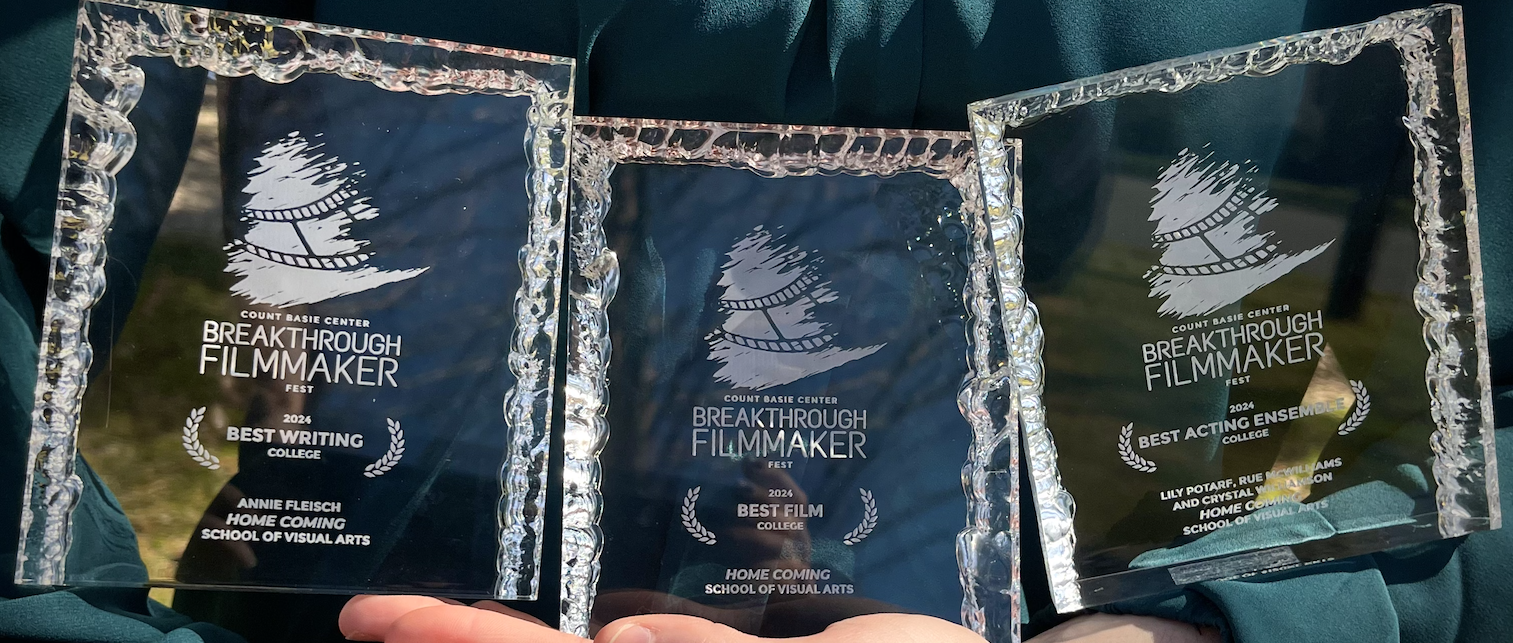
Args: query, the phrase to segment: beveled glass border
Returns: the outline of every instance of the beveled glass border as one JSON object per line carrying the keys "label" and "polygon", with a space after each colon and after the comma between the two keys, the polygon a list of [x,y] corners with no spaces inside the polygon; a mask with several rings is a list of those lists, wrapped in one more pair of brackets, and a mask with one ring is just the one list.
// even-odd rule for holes
{"label": "beveled glass border", "polygon": [[501,404],[509,428],[508,455],[500,472],[499,551],[494,596],[500,598],[534,599],[538,589],[562,255],[567,205],[567,173],[575,62],[571,59],[437,40],[137,0],[85,0],[79,10],[50,273],[44,317],[21,528],[22,538],[15,575],[17,584],[63,585],[71,535],[70,517],[83,489],[74,469],[79,413],[93,352],[86,338],[90,311],[105,289],[105,238],[113,217],[116,173],[132,159],[136,132],[127,117],[145,90],[143,70],[131,63],[137,58],[169,58],[180,67],[198,67],[224,77],[255,76],[272,83],[287,83],[306,73],[325,73],[395,91],[426,95],[475,93],[532,98],[527,127],[529,242],[519,251],[523,282],[516,296],[516,318],[508,364],[517,381]]}
{"label": "beveled glass border", "polygon": [[[561,630],[587,637],[602,551],[599,453],[611,434],[607,421],[607,368],[611,352],[606,311],[620,281],[615,253],[607,247],[602,224],[612,199],[610,177],[619,163],[708,165],[744,169],[764,177],[848,174],[884,177],[916,171],[948,181],[963,195],[962,217],[970,232],[971,258],[966,306],[971,350],[958,401],[975,437],[962,471],[968,502],[967,523],[956,541],[963,594],[962,623],[995,643],[1018,641],[1020,609],[1018,575],[1018,443],[1011,402],[1010,363],[1003,345],[992,248],[1007,233],[990,227],[1002,223],[985,217],[970,136],[964,132],[875,129],[582,117],[575,123],[572,215],[569,246],[568,374],[565,395],[565,423]],[[1017,140],[1003,143],[1017,161]]]}
{"label": "beveled glass border", "polygon": [[[1008,186],[992,160],[1011,130],[1086,104],[1144,92],[1172,93],[1241,76],[1270,76],[1293,64],[1346,64],[1372,45],[1391,45],[1400,55],[1409,93],[1404,118],[1414,151],[1416,219],[1420,233],[1419,287],[1414,300],[1424,319],[1423,335],[1430,355],[1425,373],[1436,430],[1432,439],[1440,534],[1446,538],[1500,526],[1489,363],[1466,80],[1461,7],[1443,4],[1391,14],[1358,25],[1309,32],[1108,73],[1067,83],[972,103],[968,109],[981,157],[989,214],[1020,204],[1017,182]],[[1019,369],[1019,415],[1025,434],[1027,460],[1053,600],[1060,612],[1084,608],[1074,563],[1074,500],[1061,483],[1054,440],[1046,425],[1042,400],[1041,330],[1034,304],[1005,294],[1001,300],[1018,305],[1004,310],[1016,356],[1026,359]],[[1022,257],[1016,252],[1000,252],[1000,287],[1022,295]],[[1009,218],[1018,226],[1023,217],[1013,213]]]}

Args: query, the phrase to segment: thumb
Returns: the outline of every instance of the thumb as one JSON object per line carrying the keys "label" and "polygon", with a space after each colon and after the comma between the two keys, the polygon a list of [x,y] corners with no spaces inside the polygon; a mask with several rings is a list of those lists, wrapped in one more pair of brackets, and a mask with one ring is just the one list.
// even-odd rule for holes
{"label": "thumb", "polygon": [[956,623],[935,617],[913,614],[882,613],[853,617],[833,624],[824,631],[810,638],[819,643],[986,643],[978,634]]}
{"label": "thumb", "polygon": [[613,622],[601,629],[595,639],[595,643],[759,643],[765,639],[741,632],[731,627],[701,618],[682,615],[660,614],[624,618]]}
{"label": "thumb", "polygon": [[[783,639],[784,643],[914,643],[925,641],[932,643],[985,643],[978,635],[955,623],[928,616],[890,613],[859,616],[837,622],[815,635]],[[676,615],[649,615],[622,619],[605,626],[595,639],[595,643],[762,643],[769,640],[741,632],[733,628],[696,617]]]}

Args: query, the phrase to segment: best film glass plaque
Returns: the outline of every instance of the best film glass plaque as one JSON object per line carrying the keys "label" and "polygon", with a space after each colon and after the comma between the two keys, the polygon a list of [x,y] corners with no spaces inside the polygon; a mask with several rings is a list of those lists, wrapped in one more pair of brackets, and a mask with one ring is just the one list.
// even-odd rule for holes
{"label": "best film glass plaque", "polygon": [[[566,164],[573,64],[569,59],[156,3],[90,1],[82,5],[41,354],[18,582],[30,585],[158,585],[530,598],[536,595],[566,197]],[[100,515],[125,513],[136,533],[99,533]]]}
{"label": "best film glass plaque", "polygon": [[1004,282],[1024,285],[1035,305],[1005,310],[1015,343],[1042,349],[1021,354],[1020,415],[1053,598],[1062,612],[1184,585],[1280,570],[1498,527],[1487,350],[1460,11],[1445,5],[1390,15],[1365,24],[1298,35],[1136,68],[973,104],[989,208],[1012,208],[1019,198],[992,170],[1004,135],[1024,140],[1024,255],[1004,254]]}
{"label": "best film glass plaque", "polygon": [[566,428],[562,628],[580,635],[621,616],[652,612],[687,613],[768,635],[812,634],[845,617],[878,612],[915,612],[960,621],[994,641],[1014,641],[1018,635],[1016,455],[1009,368],[993,273],[991,221],[984,217],[967,133],[581,118],[575,126]]}

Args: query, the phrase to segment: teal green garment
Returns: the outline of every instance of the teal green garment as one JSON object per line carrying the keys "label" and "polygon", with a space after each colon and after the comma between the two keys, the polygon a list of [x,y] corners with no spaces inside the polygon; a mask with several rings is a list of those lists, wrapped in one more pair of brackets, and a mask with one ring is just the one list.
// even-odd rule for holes
{"label": "teal green garment", "polygon": [[[1307,30],[1355,23],[1422,4],[1400,0],[1077,0],[806,2],[795,0],[583,0],[577,3],[518,0],[231,0],[233,9],[577,57],[580,114],[965,130],[965,103],[1126,67]],[[1283,578],[1202,584],[1176,595],[1101,608],[1219,626],[1230,640],[1248,643],[1513,641],[1513,531],[1502,531],[1312,567]],[[49,249],[74,11],[68,0],[12,0],[0,11],[0,459],[0,552],[13,552],[19,488],[35,367],[37,325]],[[1469,75],[1494,383],[1513,387],[1513,105],[1513,9],[1507,0],[1471,0],[1466,8]],[[137,590],[78,591],[29,596],[1,584],[0,639],[101,641],[228,640],[232,634],[164,612]],[[197,617],[226,625],[253,641],[340,640],[333,623],[342,598],[181,591],[175,603]],[[129,541],[118,538],[126,524],[107,491],[92,482],[76,542],[91,549],[97,565],[125,571],[138,563]],[[1023,569],[1031,635],[1061,620],[1050,606],[1036,536],[1026,532]],[[554,612],[553,577],[545,577],[543,601],[526,607],[548,617]],[[1513,432],[1504,431],[1500,461],[1513,481]],[[1498,425],[1513,427],[1513,393],[1504,392]],[[0,554],[0,571],[8,569],[12,554]]]}
{"label": "teal green garment", "polygon": [[[243,639],[222,628],[180,615],[147,598],[146,589],[103,590],[99,589],[37,593],[9,585],[14,560],[38,347],[38,318],[52,231],[52,207],[61,150],[61,106],[66,95],[74,19],[72,6],[46,2],[6,5],[0,24],[0,400],[0,498],[0,579],[0,639],[23,641],[89,641],[131,643],[235,642]],[[81,460],[78,469],[86,489],[77,509],[75,549],[100,578],[145,579],[131,527],[112,494]]]}
{"label": "teal green garment", "polygon": [[[1159,616],[1220,627],[1231,641],[1262,643],[1302,641],[1452,643],[1513,641],[1513,582],[1513,530],[1506,529],[1314,566],[1296,572],[1255,581],[1206,582],[1175,596],[1105,606],[1109,612]],[[1513,478],[1513,429],[1498,430],[1500,475],[1504,482]],[[1497,399],[1503,426],[1513,414],[1513,390],[1505,389]]]}

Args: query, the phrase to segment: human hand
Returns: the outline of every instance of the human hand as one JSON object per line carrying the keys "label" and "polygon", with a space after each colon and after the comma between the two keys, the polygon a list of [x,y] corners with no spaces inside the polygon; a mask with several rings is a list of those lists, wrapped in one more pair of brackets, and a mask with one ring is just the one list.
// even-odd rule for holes
{"label": "human hand", "polygon": [[1156,617],[1098,614],[1093,614],[1074,618],[1031,639],[1026,643],[1220,643],[1221,637],[1218,630]]}
{"label": "human hand", "polygon": [[938,618],[920,615],[889,613],[858,616],[835,622],[818,634],[784,639],[768,639],[744,633],[727,626],[696,617],[676,615],[645,615],[618,620],[603,628],[595,639],[595,643],[759,643],[776,640],[797,643],[984,643],[982,638],[964,627]]}
{"label": "human hand", "polygon": [[[351,600],[341,613],[339,624],[343,634],[352,640],[395,643],[586,643],[583,639],[553,629],[534,618],[491,601],[483,601],[470,606],[420,596],[359,596]],[[1032,639],[1027,643],[1218,643],[1221,639],[1218,630],[1152,617],[1095,614],[1075,618]],[[818,634],[784,640],[795,643],[982,643],[982,639],[966,628],[934,617],[904,614],[870,614],[837,621]],[[658,614],[622,618],[601,628],[594,643],[761,643],[768,640],[695,616]]]}
{"label": "human hand", "polygon": [[[351,640],[395,643],[586,643],[582,639],[547,627],[538,620],[488,600],[469,606],[419,596],[360,596],[350,600],[338,620],[342,633]],[[934,643],[983,643],[981,638],[959,625],[932,617],[903,614],[871,614],[838,621],[816,635],[786,639],[795,643],[913,643],[919,641]],[[656,614],[622,618],[603,627],[595,638],[596,643],[760,643],[768,640],[701,618],[683,615]]]}
{"label": "human hand", "polygon": [[852,596],[807,595],[791,597],[773,597],[760,607],[722,607],[705,604],[659,592],[630,590],[605,592],[596,595],[590,625],[592,631],[599,631],[603,626],[630,617],[653,614],[690,616],[732,627],[739,631],[755,633],[765,638],[791,638],[820,632],[833,623],[864,615],[892,613],[899,611],[897,607],[880,601]]}
{"label": "human hand", "polygon": [[537,619],[492,601],[481,601],[470,606],[453,601],[420,596],[357,596],[350,600],[340,614],[338,624],[343,635],[350,640],[397,643],[584,643],[584,639],[552,629]]}
{"label": "human hand", "polygon": [[[1155,617],[1094,614],[1073,619],[1032,639],[1027,643],[1221,643],[1218,630]],[[819,634],[782,640],[797,643],[983,643],[983,639],[964,627],[938,618],[917,615],[889,613],[859,616],[836,622]],[[729,627],[694,617],[667,615],[651,615],[622,619],[605,627],[595,639],[595,643],[760,643],[771,640],[742,633]]]}

